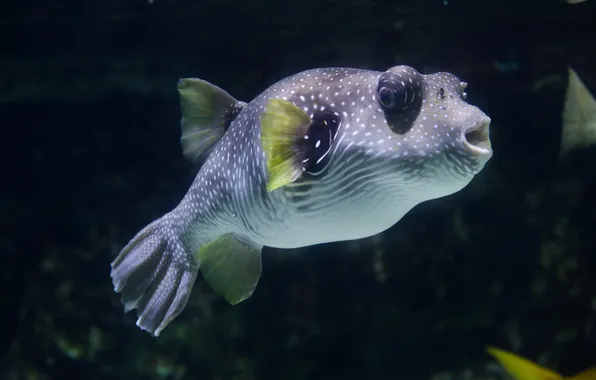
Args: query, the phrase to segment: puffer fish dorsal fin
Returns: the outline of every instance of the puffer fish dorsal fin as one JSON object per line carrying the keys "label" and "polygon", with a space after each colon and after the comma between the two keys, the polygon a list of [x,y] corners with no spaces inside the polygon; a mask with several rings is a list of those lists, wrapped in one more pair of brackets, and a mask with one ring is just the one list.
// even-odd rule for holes
{"label": "puffer fish dorsal fin", "polygon": [[270,99],[261,117],[261,144],[265,153],[268,178],[267,183],[267,191],[271,191],[295,181],[302,175],[303,171],[299,161],[298,141],[305,136],[307,130],[312,120],[303,110],[288,101],[280,99]]}
{"label": "puffer fish dorsal fin", "polygon": [[591,368],[589,369],[584,371],[576,375],[567,377],[566,376],[565,380],[596,380],[596,368]]}
{"label": "puffer fish dorsal fin", "polygon": [[568,86],[565,95],[565,101],[562,116],[563,125],[562,130],[560,154],[563,155],[572,150],[584,148],[596,143],[596,101],[587,88],[573,69],[568,66],[568,75],[569,73]]}
{"label": "puffer fish dorsal fin", "polygon": [[249,241],[230,233],[222,236],[200,248],[195,256],[205,279],[214,292],[224,297],[230,304],[234,305],[250,297],[253,293],[260,278],[262,269],[261,256],[261,248]]}
{"label": "puffer fish dorsal fin", "polygon": [[204,80],[193,78],[184,78],[179,80],[177,88],[180,96],[181,111],[182,115],[181,126],[182,130],[181,141],[184,156],[191,161],[198,162],[207,155],[215,143],[221,138],[232,122],[246,104],[237,100],[222,89]]}
{"label": "puffer fish dorsal fin", "polygon": [[517,380],[563,380],[563,378],[560,374],[540,366],[538,364],[534,363],[529,360],[503,350],[492,347],[487,347],[486,351],[497,360],[502,367],[512,376]]}

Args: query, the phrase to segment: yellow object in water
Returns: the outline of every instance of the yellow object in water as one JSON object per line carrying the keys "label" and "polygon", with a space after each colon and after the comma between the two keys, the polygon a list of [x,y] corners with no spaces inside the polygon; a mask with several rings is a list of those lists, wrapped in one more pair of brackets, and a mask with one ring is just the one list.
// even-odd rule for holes
{"label": "yellow object in water", "polygon": [[596,380],[596,368],[592,368],[582,372],[574,376],[565,377],[554,371],[544,368],[529,360],[503,350],[492,347],[487,347],[487,352],[496,359],[503,368],[517,380]]}

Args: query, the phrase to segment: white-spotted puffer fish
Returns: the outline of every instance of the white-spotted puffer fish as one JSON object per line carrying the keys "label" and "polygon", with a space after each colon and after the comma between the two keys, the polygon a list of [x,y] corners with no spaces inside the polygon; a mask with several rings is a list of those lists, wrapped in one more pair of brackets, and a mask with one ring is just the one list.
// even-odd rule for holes
{"label": "white-spotted puffer fish", "polygon": [[492,155],[489,136],[489,116],[465,101],[465,83],[449,72],[423,75],[408,66],[395,66],[384,72],[345,68],[322,68],[305,71],[281,80],[247,103],[239,101],[220,88],[201,79],[181,79],[178,84],[182,113],[182,145],[185,156],[195,161],[204,161],[187,193],[177,207],[141,230],[113,261],[111,275],[116,292],[120,292],[126,311],[137,308],[137,325],[156,336],[184,309],[199,271],[213,290],[234,305],[251,296],[261,275],[261,251],[263,247],[292,248],[363,238],[380,233],[393,225],[415,206],[424,201],[448,195],[464,188],[480,172]]}

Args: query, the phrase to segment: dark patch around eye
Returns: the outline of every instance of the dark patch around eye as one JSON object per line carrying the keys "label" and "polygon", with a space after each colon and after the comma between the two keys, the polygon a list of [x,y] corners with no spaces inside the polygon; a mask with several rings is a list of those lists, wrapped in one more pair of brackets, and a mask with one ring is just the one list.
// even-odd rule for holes
{"label": "dark patch around eye", "polygon": [[299,143],[302,161],[302,167],[305,172],[316,175],[323,171],[329,162],[331,149],[338,130],[340,125],[340,118],[331,111],[323,111],[315,114],[311,123],[308,127],[307,132]]}
{"label": "dark patch around eye", "polygon": [[393,132],[403,134],[410,130],[420,110],[422,103],[422,76],[414,69],[408,66],[403,65],[394,67],[381,75],[377,85],[377,95],[381,106],[385,115],[387,123]]}
{"label": "dark patch around eye", "polygon": [[445,97],[445,93],[444,88],[441,87],[438,92],[438,95],[439,99],[443,100]]}

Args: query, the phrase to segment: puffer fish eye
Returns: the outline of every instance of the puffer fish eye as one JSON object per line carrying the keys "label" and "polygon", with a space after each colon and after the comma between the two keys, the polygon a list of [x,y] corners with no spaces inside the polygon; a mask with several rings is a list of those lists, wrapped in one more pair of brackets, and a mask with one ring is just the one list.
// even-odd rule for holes
{"label": "puffer fish eye", "polygon": [[386,86],[379,88],[378,94],[379,100],[382,106],[389,109],[394,108],[397,104],[397,98],[395,86],[384,85]]}
{"label": "puffer fish eye", "polygon": [[395,66],[382,74],[379,79],[377,85],[377,92],[378,100],[385,114],[388,124],[393,131],[397,133],[402,134],[408,131],[420,110],[422,103],[422,77],[416,70],[408,66]]}

